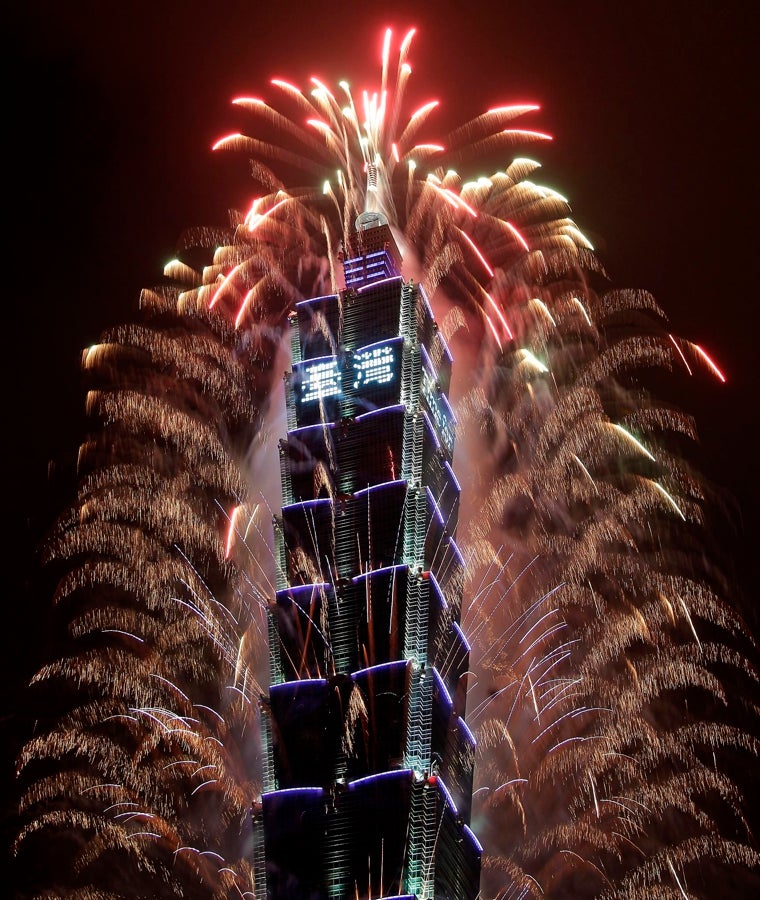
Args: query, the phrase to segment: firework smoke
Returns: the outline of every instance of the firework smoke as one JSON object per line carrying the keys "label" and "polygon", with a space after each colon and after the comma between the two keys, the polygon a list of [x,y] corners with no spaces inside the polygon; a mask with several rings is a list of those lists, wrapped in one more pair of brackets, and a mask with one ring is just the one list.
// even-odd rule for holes
{"label": "firework smoke", "polygon": [[[648,390],[652,373],[697,378],[712,371],[701,349],[670,332],[664,313],[647,293],[615,289],[561,195],[534,182],[540,165],[519,153],[523,145],[550,139],[533,125],[535,106],[492,108],[438,141],[429,138],[436,100],[405,115],[412,33],[396,48],[387,34],[378,89],[355,97],[343,82],[333,90],[314,79],[307,92],[278,79],[267,89],[276,99],[236,98],[251,127],[218,141],[216,149],[248,153],[255,198],[222,229],[198,229],[185,235],[164,287],[143,291],[136,322],[112,330],[83,355],[92,430],[79,451],[79,492],[46,541],[44,561],[55,581],[53,619],[58,646],[29,688],[36,725],[19,758],[21,817],[15,849],[27,896],[264,896],[251,854],[250,815],[259,795],[259,698],[266,689],[267,601],[275,594],[268,536],[272,512],[251,449],[265,443],[284,324],[295,301],[340,289],[340,256],[360,212],[376,210],[387,218],[404,253],[405,276],[419,278],[468,364],[459,373],[462,479],[478,512],[463,540],[469,559],[469,605],[462,620],[472,644],[471,724],[479,739],[473,826],[484,846],[483,897],[711,897],[745,893],[756,881],[760,858],[747,820],[746,793],[758,759],[757,654],[708,539],[717,504],[710,488],[687,462],[696,434],[692,420]],[[479,159],[498,156],[505,167],[486,178],[471,174]]]}

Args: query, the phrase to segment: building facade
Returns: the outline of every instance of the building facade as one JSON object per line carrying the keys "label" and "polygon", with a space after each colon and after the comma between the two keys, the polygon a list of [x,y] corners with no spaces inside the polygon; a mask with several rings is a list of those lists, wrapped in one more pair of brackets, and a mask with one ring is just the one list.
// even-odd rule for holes
{"label": "building facade", "polygon": [[452,360],[421,287],[401,278],[399,254],[389,227],[371,216],[367,227],[359,227],[343,262],[345,289],[336,294],[300,302],[291,318],[292,370],[286,380],[288,435],[280,443],[283,508],[275,528],[280,580],[270,611],[271,686],[263,714],[265,753],[264,791],[255,822],[255,869],[266,874],[267,898],[371,898],[396,897],[474,899],[478,892],[481,848],[469,827],[475,741],[464,720],[469,647],[459,626],[464,564],[455,540],[460,490],[452,468],[455,420],[448,399]]}

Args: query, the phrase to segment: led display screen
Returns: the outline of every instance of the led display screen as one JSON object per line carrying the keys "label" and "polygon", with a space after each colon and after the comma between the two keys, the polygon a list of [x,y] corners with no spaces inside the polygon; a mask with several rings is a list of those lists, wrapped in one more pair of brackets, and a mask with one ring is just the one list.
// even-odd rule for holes
{"label": "led display screen", "polygon": [[341,374],[336,357],[328,357],[310,361],[299,366],[299,391],[301,403],[309,403],[321,399],[340,396],[342,392]]}
{"label": "led display screen", "polygon": [[439,434],[449,454],[453,453],[456,421],[452,410],[445,396],[439,389],[435,377],[427,368],[423,366],[422,379],[422,396]]}
{"label": "led display screen", "polygon": [[299,362],[293,366],[293,385],[298,425],[315,423],[323,419],[333,421],[342,416],[352,416],[397,402],[399,398],[403,338],[397,338],[365,346],[341,356],[328,356]]}
{"label": "led display screen", "polygon": [[383,385],[393,381],[397,376],[397,362],[395,348],[388,344],[379,344],[354,352],[352,360],[352,366],[354,377],[353,386],[356,391],[373,385]]}

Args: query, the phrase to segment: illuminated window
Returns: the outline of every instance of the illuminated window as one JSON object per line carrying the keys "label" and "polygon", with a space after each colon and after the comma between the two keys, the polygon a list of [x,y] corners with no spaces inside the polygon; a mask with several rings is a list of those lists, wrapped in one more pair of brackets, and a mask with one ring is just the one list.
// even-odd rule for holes
{"label": "illuminated window", "polygon": [[329,397],[339,396],[341,392],[341,378],[337,360],[332,357],[301,366],[301,402],[305,403]]}
{"label": "illuminated window", "polygon": [[387,384],[395,379],[395,356],[393,347],[386,344],[367,348],[355,352],[353,357],[354,385],[355,389],[372,385],[378,385]]}
{"label": "illuminated window", "polygon": [[453,451],[455,433],[454,432],[455,420],[453,414],[444,395],[440,393],[434,377],[427,369],[423,367],[422,388],[422,393],[439,434],[449,453]]}

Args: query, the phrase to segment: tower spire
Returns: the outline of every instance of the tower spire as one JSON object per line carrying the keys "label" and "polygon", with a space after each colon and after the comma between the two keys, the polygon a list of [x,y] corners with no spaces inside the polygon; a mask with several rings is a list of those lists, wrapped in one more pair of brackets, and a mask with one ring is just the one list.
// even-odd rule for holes
{"label": "tower spire", "polygon": [[366,164],[367,185],[365,195],[365,210],[356,218],[355,225],[356,232],[360,232],[388,224],[388,217],[379,209],[378,194],[378,164],[374,162]]}

